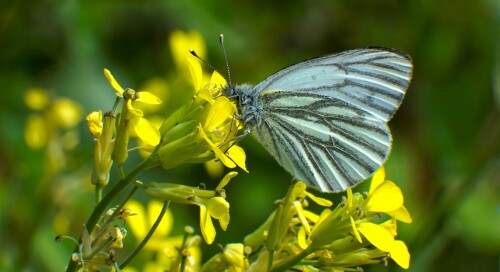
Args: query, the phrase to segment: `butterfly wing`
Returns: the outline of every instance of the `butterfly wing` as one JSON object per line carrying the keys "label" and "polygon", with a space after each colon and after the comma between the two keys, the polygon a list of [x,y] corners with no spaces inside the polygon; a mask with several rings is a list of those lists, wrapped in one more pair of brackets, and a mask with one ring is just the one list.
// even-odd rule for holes
{"label": "butterfly wing", "polygon": [[390,151],[391,138],[387,123],[401,103],[410,80],[412,67],[409,57],[392,49],[368,48],[348,51],[307,61],[285,68],[257,85],[252,90],[259,106],[259,119],[254,128],[254,134],[283,167],[297,178],[322,191],[329,192],[337,192],[352,187],[368,177],[384,163]]}

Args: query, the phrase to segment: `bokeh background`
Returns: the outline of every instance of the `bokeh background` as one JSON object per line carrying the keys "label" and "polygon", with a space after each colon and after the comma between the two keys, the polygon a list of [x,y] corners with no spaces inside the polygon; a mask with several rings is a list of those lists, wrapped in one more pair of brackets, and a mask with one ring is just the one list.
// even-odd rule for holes
{"label": "bokeh background", "polygon": [[[414,76],[403,105],[390,123],[394,139],[392,155],[386,165],[387,175],[401,187],[405,196],[405,205],[413,216],[413,224],[400,224],[399,235],[408,244],[412,259],[410,271],[499,271],[500,225],[500,0],[456,1],[409,0],[351,1],[229,1],[225,0],[203,1],[31,1],[1,1],[0,9],[0,271],[62,271],[74,245],[66,242],[57,245],[53,239],[61,231],[76,237],[92,209],[93,193],[89,181],[93,143],[83,120],[59,139],[63,145],[61,158],[48,147],[33,149],[26,144],[24,133],[27,120],[36,112],[23,102],[23,96],[29,88],[44,88],[54,97],[66,97],[79,103],[82,117],[93,110],[111,108],[115,96],[101,71],[105,67],[110,69],[121,85],[138,89],[156,88],[164,90],[164,115],[192,95],[188,88],[178,88],[179,72],[172,55],[169,40],[173,31],[198,31],[205,39],[207,61],[225,76],[226,69],[218,35],[223,32],[233,83],[256,83],[285,66],[324,54],[373,45],[396,48],[410,55],[414,63]],[[226,233],[218,232],[216,243],[240,242],[246,234],[257,227],[274,208],[273,201],[285,195],[290,178],[254,139],[249,137],[241,142],[248,155],[247,164],[250,174],[242,173],[226,188],[231,206],[231,222]],[[188,165],[169,171],[147,171],[140,180],[182,182],[193,186],[203,181],[212,189],[220,178],[209,175],[203,165]],[[172,235],[180,235],[185,224],[193,225],[198,232],[198,208],[172,205],[176,225]],[[366,268],[370,271],[397,271],[398,267],[392,264],[388,267]],[[215,244],[205,249],[205,257],[219,250]],[[49,167],[47,156],[56,156],[58,163]],[[138,193],[136,198],[146,201],[145,195]]]}

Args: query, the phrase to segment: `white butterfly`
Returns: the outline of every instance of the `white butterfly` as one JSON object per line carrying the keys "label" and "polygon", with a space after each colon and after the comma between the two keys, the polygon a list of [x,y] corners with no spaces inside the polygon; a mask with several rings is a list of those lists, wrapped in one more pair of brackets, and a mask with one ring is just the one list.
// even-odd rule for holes
{"label": "white butterfly", "polygon": [[328,55],[296,64],[277,72],[255,86],[245,85],[239,86],[229,85],[222,90],[227,97],[236,100],[242,119],[247,130],[252,132],[279,163],[283,167],[296,178],[323,192],[338,192],[354,186],[372,175],[386,160],[391,148],[391,136],[387,123],[400,105],[410,81],[412,72],[412,65],[410,57],[396,50],[387,48],[364,48]]}

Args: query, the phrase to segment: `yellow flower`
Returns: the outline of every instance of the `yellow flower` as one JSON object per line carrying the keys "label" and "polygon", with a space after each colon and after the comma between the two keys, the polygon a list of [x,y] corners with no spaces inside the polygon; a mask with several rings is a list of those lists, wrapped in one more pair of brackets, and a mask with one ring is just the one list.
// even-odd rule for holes
{"label": "yellow flower", "polygon": [[206,190],[195,187],[169,183],[158,183],[152,182],[147,185],[145,189],[146,194],[154,198],[164,201],[168,200],[182,204],[196,205],[200,207],[200,226],[203,238],[209,245],[214,241],[216,234],[215,228],[213,224],[212,218],[219,220],[220,225],[223,230],[226,230],[230,220],[229,209],[230,205],[225,199],[225,194],[222,189],[228,183],[230,179],[238,174],[235,172],[229,172],[222,180],[215,190]]}
{"label": "yellow flower", "polygon": [[88,123],[88,128],[91,134],[95,137],[99,137],[101,134],[103,129],[102,116],[102,111],[98,110],[100,111],[95,111],[87,115],[86,119]]}
{"label": "yellow flower", "polygon": [[103,125],[102,118],[102,111],[96,111],[89,114],[86,118],[90,132],[94,137],[95,142],[94,153],[94,161],[93,159],[94,166],[91,179],[92,183],[104,186],[108,185],[110,174],[110,169],[112,165],[112,153],[114,149],[115,140],[113,138],[115,130],[115,118],[110,111],[105,114]]}
{"label": "yellow flower", "polygon": [[158,151],[159,159],[163,167],[169,169],[183,163],[204,163],[215,159],[220,160],[227,168],[233,168],[237,166],[246,171],[245,161],[246,157],[243,149],[235,144],[236,137],[241,126],[239,120],[235,118],[236,106],[228,99],[220,94],[220,89],[227,83],[217,72],[213,73],[209,83],[203,80],[202,71],[199,61],[193,57],[188,59],[189,66],[192,72],[192,77],[195,88],[195,96],[192,102],[179,109],[167,118],[160,129],[162,137],[162,145]]}
{"label": "yellow flower", "polygon": [[23,96],[25,104],[30,108],[34,110],[41,110],[46,107],[49,101],[49,98],[47,93],[44,89],[40,88],[31,88],[26,91]]}
{"label": "yellow flower", "polygon": [[136,92],[131,89],[124,90],[114,78],[108,69],[104,69],[104,74],[115,91],[117,96],[125,98],[125,103],[129,113],[125,118],[132,119],[132,126],[135,135],[145,142],[152,146],[156,146],[160,140],[160,134],[157,128],[146,119],[143,116],[143,112],[140,110],[133,107],[132,103],[136,101],[148,104],[160,104],[161,100],[150,92],[140,91],[141,92]]}
{"label": "yellow flower", "polygon": [[[409,267],[410,255],[406,246],[403,241],[395,240],[396,232],[396,220],[408,223],[412,221],[410,216],[403,204],[403,196],[401,191],[395,183],[389,180],[385,180],[385,171],[382,166],[373,176],[368,195],[360,204],[361,208],[369,214],[385,213],[393,218],[382,224],[377,224],[370,222],[361,220],[356,224],[351,216],[351,222],[355,236],[361,244],[362,240],[358,233],[360,233],[373,245],[384,252],[388,252],[393,259],[402,267],[406,269]],[[352,202],[352,193],[348,200]],[[359,199],[353,201],[359,203]]]}
{"label": "yellow flower", "polygon": [[248,260],[246,257],[246,249],[249,250],[243,244],[239,243],[235,243],[226,245],[221,253],[217,254],[205,263],[201,269],[201,272],[217,271],[240,272],[246,271],[249,265]]}
{"label": "yellow flower", "polygon": [[390,257],[400,266],[405,269],[409,268],[410,259],[410,255],[408,249],[406,245],[403,241],[397,240],[395,240],[389,252],[390,253]]}
{"label": "yellow flower", "polygon": [[[390,257],[403,268],[409,268],[410,255],[404,242],[395,239],[397,222],[401,216],[397,217],[395,211],[401,211],[403,206],[403,196],[400,189],[393,182],[385,180],[383,169],[375,174],[371,189],[369,194],[353,193],[352,190],[347,190],[347,197],[333,210],[325,209],[318,215],[307,210],[307,202],[303,201],[307,197],[317,203],[327,207],[331,206],[332,202],[317,197],[306,191],[305,186],[300,182],[294,185],[278,208],[274,215],[282,218],[280,224],[271,223],[265,222],[268,233],[264,241],[268,250],[274,250],[274,261],[277,265],[276,269],[283,269],[287,267],[302,268],[293,265],[299,261],[298,257],[305,258],[313,270],[319,268],[350,268],[362,265],[379,263],[382,258]],[[385,213],[393,218],[383,223],[374,222],[380,213]],[[272,239],[277,243],[268,248],[267,244]],[[292,200],[290,209],[288,206],[286,198]],[[253,242],[245,237],[245,241],[251,242],[252,247],[255,247]],[[284,224],[285,228],[276,227]],[[287,266],[281,266],[284,262]],[[290,234],[279,234],[285,232]],[[410,214],[406,214],[408,219]]]}
{"label": "yellow flower", "polygon": [[114,227],[110,234],[110,237],[113,238],[113,242],[111,243],[109,247],[112,248],[116,248],[120,249],[123,248],[123,240],[126,236],[127,235],[127,231],[123,228],[118,227]]}
{"label": "yellow flower", "polygon": [[245,248],[243,244],[239,243],[234,243],[236,244],[229,244],[225,246],[223,254],[225,258],[229,264],[228,271],[235,271],[233,272],[241,271],[245,271],[245,269],[249,266],[248,261],[245,255]]}
{"label": "yellow flower", "polygon": [[400,188],[393,182],[389,180],[385,180],[385,170],[383,166],[373,175],[368,196],[362,205],[366,212],[376,213],[380,212],[385,213],[398,220],[407,223],[411,223],[412,221],[409,213],[403,205],[404,199]]}
{"label": "yellow flower", "polygon": [[52,104],[50,113],[52,117],[51,120],[56,122],[60,127],[65,128],[73,128],[78,124],[82,117],[82,110],[80,105],[72,100],[65,98],[58,98]]}
{"label": "yellow flower", "polygon": [[[135,93],[135,98],[132,100],[137,101],[142,102],[148,104],[160,104],[161,100],[151,93],[149,92],[141,91],[143,92],[139,92]],[[125,90],[124,90],[114,78],[109,70],[105,68],[104,73],[106,77],[111,85],[115,90],[118,97],[124,97]]]}
{"label": "yellow flower", "polygon": [[243,149],[232,142],[238,133],[239,121],[235,118],[237,110],[235,105],[225,96],[218,96],[221,88],[228,84],[218,72],[214,71],[209,84],[203,84],[202,70],[199,61],[193,57],[189,57],[188,62],[195,88],[195,99],[202,101],[207,101],[209,109],[207,115],[204,119],[204,123],[200,125],[200,135],[207,142],[217,158],[228,168],[234,168],[237,166],[247,172],[245,164],[246,156]]}
{"label": "yellow flower", "polygon": [[200,208],[200,225],[202,234],[207,244],[213,243],[216,233],[213,223],[211,218],[218,219],[222,229],[226,230],[230,218],[229,214],[229,210],[230,204],[222,197],[213,197],[211,198],[197,198],[194,204],[198,205]]}

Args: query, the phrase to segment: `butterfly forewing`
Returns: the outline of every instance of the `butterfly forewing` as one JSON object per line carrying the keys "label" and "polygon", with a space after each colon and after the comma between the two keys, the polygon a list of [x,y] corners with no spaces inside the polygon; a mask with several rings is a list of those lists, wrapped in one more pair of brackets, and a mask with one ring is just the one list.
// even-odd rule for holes
{"label": "butterfly forewing", "polygon": [[326,192],[337,192],[352,187],[368,177],[384,163],[390,150],[391,138],[387,123],[401,103],[410,80],[412,67],[409,57],[393,50],[368,48],[348,51],[307,61],[285,68],[254,87],[250,95],[255,99],[253,106],[258,109],[257,116],[258,121],[253,124],[254,134],[283,167],[298,179],[303,180],[313,187]]}
{"label": "butterfly forewing", "polygon": [[293,65],[278,72],[255,86],[253,90],[256,95],[266,90],[277,90],[307,92],[311,92],[328,97],[337,97],[350,103],[363,104],[364,109],[377,118],[387,121],[393,115],[403,98],[411,77],[412,66],[409,56],[391,49],[375,49],[367,48],[347,51],[310,60]]}

